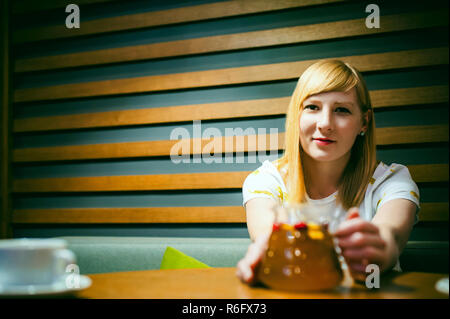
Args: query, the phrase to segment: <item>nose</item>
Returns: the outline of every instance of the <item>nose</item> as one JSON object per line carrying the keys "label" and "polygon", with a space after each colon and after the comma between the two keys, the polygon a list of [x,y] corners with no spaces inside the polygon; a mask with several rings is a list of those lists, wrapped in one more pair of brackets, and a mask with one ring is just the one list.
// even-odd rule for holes
{"label": "nose", "polygon": [[330,131],[332,128],[332,113],[330,110],[324,109],[320,112],[318,121],[317,122],[317,126],[320,131]]}

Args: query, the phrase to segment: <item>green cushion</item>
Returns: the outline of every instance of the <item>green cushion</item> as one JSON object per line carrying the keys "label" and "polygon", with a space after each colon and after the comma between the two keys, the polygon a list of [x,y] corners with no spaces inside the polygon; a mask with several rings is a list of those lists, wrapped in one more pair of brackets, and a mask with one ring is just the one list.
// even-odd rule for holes
{"label": "green cushion", "polygon": [[209,268],[211,267],[202,262],[192,257],[187,255],[180,251],[172,247],[168,246],[166,249],[162,259],[160,269],[174,269],[197,268]]}

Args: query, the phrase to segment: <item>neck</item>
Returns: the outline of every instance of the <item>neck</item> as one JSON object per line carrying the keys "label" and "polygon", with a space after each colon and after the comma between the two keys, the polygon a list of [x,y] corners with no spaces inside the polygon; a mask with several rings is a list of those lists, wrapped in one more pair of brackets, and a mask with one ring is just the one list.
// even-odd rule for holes
{"label": "neck", "polygon": [[350,153],[341,158],[331,162],[321,162],[314,160],[303,152],[302,155],[302,162],[305,179],[305,184],[308,195],[311,199],[319,199],[327,197],[337,191],[339,181],[350,158]]}

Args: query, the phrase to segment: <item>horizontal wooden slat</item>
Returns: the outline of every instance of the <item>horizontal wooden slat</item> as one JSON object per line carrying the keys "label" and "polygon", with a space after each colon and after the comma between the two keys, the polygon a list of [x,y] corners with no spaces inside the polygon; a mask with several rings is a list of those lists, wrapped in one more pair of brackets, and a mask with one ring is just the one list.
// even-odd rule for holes
{"label": "horizontal wooden slat", "polygon": [[[86,192],[109,191],[137,191],[170,190],[205,189],[237,189],[241,188],[245,179],[251,172],[247,171],[240,172],[198,173],[152,175],[112,176],[88,177],[49,178],[31,179],[17,179],[13,181],[13,192],[19,193],[38,192],[36,193],[49,192]],[[441,182],[448,181],[448,164],[428,164],[424,165],[412,165],[408,166],[411,174],[415,182]]]}
{"label": "horizontal wooden slat", "polygon": [[[291,97],[283,97],[284,98],[263,99],[179,106],[163,107],[119,111],[88,113],[70,115],[26,118],[14,120],[14,132],[48,131],[53,130],[78,129],[123,126],[182,122],[198,120],[204,120],[238,118],[277,115],[285,114]],[[370,91],[373,108],[378,108],[410,105],[443,103],[448,101],[448,85],[437,86]]]}
{"label": "horizontal wooden slat", "polygon": [[433,11],[429,12],[415,13],[387,16],[383,16],[383,28],[365,28],[365,19],[358,19],[301,26],[216,36],[167,42],[135,46],[49,56],[21,59],[17,60],[15,64],[15,72],[23,72],[81,66],[96,65],[110,63],[137,61],[141,60],[218,52],[224,51],[290,44],[348,37],[400,31],[448,25],[448,14],[443,11]]}
{"label": "horizontal wooden slat", "polygon": [[86,177],[58,178],[30,179],[16,179],[13,183],[13,192],[84,192],[107,191],[140,191],[163,190],[212,189],[236,189],[241,188],[246,177],[250,172],[244,171],[242,172],[198,173],[176,174],[152,175],[116,176]]}
{"label": "horizontal wooden slat", "polygon": [[243,223],[246,221],[244,208],[241,206],[231,206],[221,207],[161,207],[139,208],[81,208],[59,209],[30,209],[14,210],[13,215],[12,222],[18,224],[40,223],[63,224],[79,224],[100,223],[104,224],[117,223],[125,223],[129,224],[136,223]]}
{"label": "horizontal wooden slat", "polygon": [[221,18],[279,10],[291,8],[339,2],[343,2],[343,0],[289,0],[277,1],[255,0],[238,0],[234,1],[229,1],[178,8],[113,17],[82,22],[82,26],[78,29],[67,29],[63,24],[55,26],[50,26],[20,30],[13,33],[13,43],[19,43],[49,39],[55,39],[86,35],[129,30],[182,23]]}
{"label": "horizontal wooden slat", "polygon": [[[102,224],[125,223],[129,224],[136,223],[246,223],[245,212],[243,206],[220,206],[218,207],[156,207],[134,208],[123,207],[121,208],[65,208],[43,209],[17,209],[13,211],[13,215],[12,222],[16,224]],[[449,206],[447,202],[437,203],[422,203],[419,215],[419,221],[448,221],[449,213]]]}
{"label": "horizontal wooden slat", "polygon": [[[220,137],[209,139],[202,139],[198,138],[187,140],[166,140],[142,142],[134,142],[67,146],[15,149],[13,153],[13,162],[59,161],[64,160],[77,160],[145,157],[159,156],[180,155],[178,151],[180,147],[173,145],[183,143],[189,151],[181,155],[194,154],[219,154],[235,152],[265,151],[274,150],[284,150],[284,133],[273,134]],[[415,143],[448,142],[449,125],[430,125],[428,126],[415,126],[380,128],[376,129],[378,145],[407,144]]]}
{"label": "horizontal wooden slat", "polygon": [[289,97],[281,98],[250,100],[203,104],[163,107],[105,112],[77,114],[71,115],[18,119],[14,121],[14,131],[19,132],[40,131],[70,129],[137,125],[150,124],[184,122],[198,120],[205,120],[235,118],[251,117],[273,115],[277,115],[285,113],[290,99]]}
{"label": "horizontal wooden slat", "polygon": [[[14,161],[18,162],[41,161],[93,159],[140,157],[167,156],[171,155],[175,156],[193,154],[218,154],[238,152],[244,152],[278,150],[283,149],[284,141],[284,133],[278,134],[255,135],[220,137],[208,139],[169,140],[142,142],[116,143],[72,146],[18,149],[13,152]],[[180,153],[181,144],[188,149],[188,152]],[[180,147],[174,147],[177,143]]]}
{"label": "horizontal wooden slat", "polygon": [[428,182],[448,182],[449,178],[449,169],[448,164],[425,164],[421,165],[407,165],[411,175],[415,181],[419,183]]}
{"label": "horizontal wooden slat", "polygon": [[[17,149],[13,153],[14,161],[18,162],[41,161],[93,159],[161,156],[197,154],[219,154],[237,152],[247,152],[261,150],[276,150],[283,149],[284,141],[284,133],[278,134],[256,135],[221,137],[210,139],[168,140],[155,141],[101,144],[56,147]],[[178,151],[182,144],[187,146],[188,152],[181,154]],[[176,143],[180,143],[180,147],[175,147],[173,152],[170,152]],[[210,145],[214,152],[211,152]]]}
{"label": "horizontal wooden slat", "polygon": [[369,92],[372,102],[373,108],[378,108],[395,107],[408,105],[429,104],[435,104],[449,101],[449,89],[448,85],[440,85],[438,86],[419,87],[411,88],[392,89],[382,90],[373,90]]}
{"label": "horizontal wooden slat", "polygon": [[422,125],[420,126],[413,126],[393,127],[377,128],[376,133],[377,145],[386,145],[403,144],[420,143],[443,142],[448,142],[449,136],[449,125]]}
{"label": "horizontal wooden slat", "polygon": [[430,203],[426,202],[428,203],[421,203],[421,209],[419,212],[419,221],[428,221],[426,222],[433,221],[437,221],[435,222],[442,221],[447,221],[448,223],[449,217],[449,204],[448,202],[444,202]]}
{"label": "horizontal wooden slat", "polygon": [[[142,77],[70,84],[14,90],[14,102],[28,102],[33,101],[100,96],[116,94],[127,94],[207,87],[270,81],[295,79],[299,77],[307,67],[319,59],[311,60],[232,68]],[[342,57],[336,57],[350,63],[362,72],[398,69],[423,66],[442,65],[448,64],[448,47],[435,48],[363,55]]]}

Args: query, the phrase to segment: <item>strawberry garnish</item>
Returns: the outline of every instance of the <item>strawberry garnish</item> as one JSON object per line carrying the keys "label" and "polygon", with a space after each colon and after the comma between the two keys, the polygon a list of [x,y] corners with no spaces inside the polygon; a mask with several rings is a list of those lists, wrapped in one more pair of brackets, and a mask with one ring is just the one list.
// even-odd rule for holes
{"label": "strawberry garnish", "polygon": [[296,229],[303,229],[307,228],[307,224],[303,222],[300,222],[294,225],[295,230]]}

